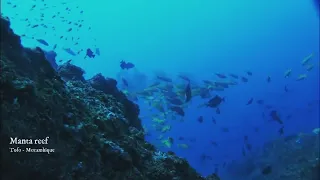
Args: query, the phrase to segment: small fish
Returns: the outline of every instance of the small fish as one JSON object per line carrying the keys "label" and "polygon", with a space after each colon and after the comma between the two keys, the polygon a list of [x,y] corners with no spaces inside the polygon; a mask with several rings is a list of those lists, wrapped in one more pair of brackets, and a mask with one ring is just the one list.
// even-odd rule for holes
{"label": "small fish", "polygon": [[182,75],[178,75],[178,77],[188,82],[190,82],[190,79],[186,76]]}
{"label": "small fish", "polygon": [[286,92],[288,92],[289,91],[287,85],[285,85],[284,90]]}
{"label": "small fish", "polygon": [[245,72],[250,76],[252,76],[254,74],[250,71]]}
{"label": "small fish", "polygon": [[248,142],[248,136],[246,134],[244,137],[244,142]]}
{"label": "small fish", "polygon": [[256,103],[262,105],[264,104],[264,100],[257,100]]}
{"label": "small fish", "polygon": [[244,148],[242,148],[242,155],[245,156],[246,156],[246,152]]}
{"label": "small fish", "polygon": [[248,105],[252,104],[252,103],[254,99],[252,97],[247,103],[246,105]]}
{"label": "small fish", "polygon": [[308,72],[312,70],[314,68],[314,64],[308,64],[307,66],[306,64],[306,69]]}
{"label": "small fish", "polygon": [[199,116],[197,120],[200,124],[201,123],[204,121],[203,116]]}
{"label": "small fish", "polygon": [[218,175],[219,169],[218,167],[215,167],[214,172],[215,175]]}
{"label": "small fish", "polygon": [[221,98],[220,96],[216,95],[216,96],[209,100],[209,101],[206,105],[209,107],[214,108],[218,107],[221,103],[225,101],[225,98]]}
{"label": "small fish", "polygon": [[229,74],[230,77],[237,79],[239,78],[239,76],[234,74]]}
{"label": "small fish", "polygon": [[271,81],[271,77],[269,75],[267,78],[267,82],[270,83]]}
{"label": "small fish", "polygon": [[93,52],[89,47],[86,52],[86,56],[85,57],[89,56],[88,57],[90,58],[94,58],[95,56]]}
{"label": "small fish", "polygon": [[37,23],[36,25],[34,25],[30,28],[35,28],[39,26]]}
{"label": "small fish", "polygon": [[226,75],[219,73],[215,73],[217,77],[222,78],[223,79],[227,77]]}
{"label": "small fish", "polygon": [[284,76],[286,78],[290,77],[292,70],[291,69],[287,69],[289,70],[285,71]]}
{"label": "small fish", "polygon": [[76,56],[76,52],[75,54],[70,48],[63,48],[63,50],[67,52],[69,54],[73,56]]}
{"label": "small fish", "polygon": [[72,31],[72,28],[70,28],[66,31],[68,32]]}
{"label": "small fish", "polygon": [[302,60],[301,64],[304,66],[311,60],[314,54],[312,53],[306,57]]}
{"label": "small fish", "polygon": [[225,127],[223,127],[221,128],[222,132],[229,132],[229,128]]}
{"label": "small fish", "polygon": [[171,106],[170,109],[171,110],[177,113],[178,115],[183,116],[185,115],[185,113],[183,109],[181,107],[177,106]]}
{"label": "small fish", "polygon": [[49,45],[45,40],[41,39],[37,39],[38,42],[46,46],[50,46]]}
{"label": "small fish", "polygon": [[297,79],[296,80],[296,81],[300,81],[305,79],[307,76],[306,74],[302,74],[300,75],[299,75]]}
{"label": "small fish", "polygon": [[241,81],[244,82],[248,82],[248,79],[245,77],[241,77]]}
{"label": "small fish", "polygon": [[217,142],[213,141],[211,141],[211,145],[215,146],[213,147],[218,147],[218,146]]}
{"label": "small fish", "polygon": [[132,63],[128,62],[128,63],[123,60],[120,62],[120,65],[121,69],[127,69],[128,70],[133,68],[136,66]]}
{"label": "small fish", "polygon": [[179,140],[184,140],[185,138],[180,136],[178,139]]}
{"label": "small fish", "polygon": [[172,79],[167,77],[161,76],[157,76],[157,79],[167,82],[172,82]]}
{"label": "small fish", "polygon": [[57,45],[56,43],[53,47],[53,50],[55,50],[57,46]]}
{"label": "small fish", "polygon": [[216,120],[213,116],[212,118],[212,122],[215,124],[216,124]]}
{"label": "small fish", "polygon": [[248,151],[251,151],[252,147],[253,146],[249,143],[246,143],[246,147]]}
{"label": "small fish", "polygon": [[216,108],[216,114],[221,114],[221,112],[219,108]]}
{"label": "small fish", "polygon": [[122,78],[122,82],[127,88],[129,84],[128,83],[126,79]]}
{"label": "small fish", "polygon": [[185,91],[185,95],[186,99],[185,102],[189,102],[191,100],[192,96],[192,90],[191,92],[190,82],[189,82],[186,87]]}
{"label": "small fish", "polygon": [[280,135],[283,135],[284,133],[284,126],[282,126],[278,131]]}
{"label": "small fish", "polygon": [[283,124],[283,122],[280,118],[277,112],[277,111],[274,110],[270,112],[270,115],[272,119],[280,124]]}

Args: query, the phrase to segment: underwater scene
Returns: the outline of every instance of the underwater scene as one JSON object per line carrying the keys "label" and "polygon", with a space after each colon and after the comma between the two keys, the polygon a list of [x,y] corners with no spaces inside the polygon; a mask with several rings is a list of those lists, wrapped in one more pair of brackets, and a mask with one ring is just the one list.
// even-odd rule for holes
{"label": "underwater scene", "polygon": [[320,165],[319,72],[320,68],[319,45],[320,0],[271,0],[267,1],[249,0],[164,0],[160,1],[134,0],[97,0],[1,0],[1,32],[0,87],[1,109],[1,148],[2,180],[13,180],[29,179],[38,180],[252,180],[320,180]]}

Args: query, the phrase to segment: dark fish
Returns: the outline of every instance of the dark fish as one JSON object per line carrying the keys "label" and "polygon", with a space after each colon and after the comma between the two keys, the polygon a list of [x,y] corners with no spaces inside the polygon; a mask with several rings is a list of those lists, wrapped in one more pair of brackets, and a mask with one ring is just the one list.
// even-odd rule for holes
{"label": "dark fish", "polygon": [[270,105],[266,105],[265,108],[267,109],[271,109],[273,107]]}
{"label": "dark fish", "polygon": [[249,143],[246,143],[246,147],[248,151],[251,151],[252,147],[253,146]]}
{"label": "dark fish", "polygon": [[95,52],[99,57],[100,55],[100,49],[98,48],[96,48]]}
{"label": "dark fish", "polygon": [[245,77],[241,77],[241,81],[244,82],[248,82],[248,79]]}
{"label": "dark fish", "polygon": [[223,168],[225,168],[227,164],[225,161],[223,164]]}
{"label": "dark fish", "polygon": [[56,43],[53,47],[53,50],[55,50],[57,46],[57,45]]}
{"label": "dark fish", "polygon": [[172,104],[175,105],[182,105],[183,103],[184,102],[180,99],[176,97],[171,97],[169,98],[166,99]]}
{"label": "dark fish", "polygon": [[246,156],[246,152],[244,148],[242,148],[242,155],[245,156]]}
{"label": "dark fish", "polygon": [[285,85],[284,90],[286,92],[288,92],[289,91],[287,87],[287,85]]}
{"label": "dark fish", "polygon": [[218,147],[218,146],[217,142],[213,141],[211,141],[211,145],[215,146],[213,147]]}
{"label": "dark fish", "polygon": [[189,102],[191,100],[192,96],[191,88],[190,85],[190,81],[186,87],[185,91],[185,95],[186,99],[185,102]]}
{"label": "dark fish", "polygon": [[268,174],[272,173],[272,167],[269,165],[267,166],[266,167],[262,169],[261,173],[264,175],[268,175]]}
{"label": "dark fish", "polygon": [[88,57],[90,58],[94,58],[95,56],[93,52],[89,47],[86,52],[86,56],[85,57],[89,56]]}
{"label": "dark fish", "polygon": [[181,136],[177,139],[180,140],[184,140],[185,138]]}
{"label": "dark fish", "polygon": [[126,70],[134,68],[136,66],[132,63],[128,62],[128,63],[122,60],[120,63],[120,67],[123,69],[128,69]]}
{"label": "dark fish", "polygon": [[225,101],[225,99],[220,97],[221,96],[216,95],[216,96],[209,100],[209,101],[206,105],[209,107],[214,108],[218,107],[221,103]]}
{"label": "dark fish", "polygon": [[72,28],[70,28],[66,31],[68,32],[72,31]]}
{"label": "dark fish", "polygon": [[46,46],[50,46],[49,45],[45,40],[41,39],[37,39],[38,42]]}
{"label": "dark fish", "polygon": [[248,142],[248,136],[246,134],[244,137],[244,142]]}
{"label": "dark fish", "polygon": [[270,83],[271,81],[271,77],[269,75],[267,78],[267,82]]}
{"label": "dark fish", "polygon": [[178,75],[178,77],[188,82],[190,82],[190,79],[186,76],[182,75]]}
{"label": "dark fish", "polygon": [[212,157],[208,155],[204,154],[203,154],[200,156],[201,160],[205,161],[203,160],[212,160]]}
{"label": "dark fish", "polygon": [[216,76],[223,79],[227,77],[226,75],[220,73],[216,73]]}
{"label": "dark fish", "polygon": [[229,128],[225,127],[223,127],[221,128],[222,132],[229,132]]}
{"label": "dark fish", "polygon": [[219,169],[218,167],[215,167],[214,174],[217,175],[218,175]]}
{"label": "dark fish", "polygon": [[246,105],[248,105],[252,104],[253,100],[253,98],[251,98],[247,103]]}
{"label": "dark fish", "polygon": [[239,76],[234,74],[229,74],[230,77],[237,79],[239,78]]}
{"label": "dark fish", "polygon": [[283,122],[280,118],[277,112],[277,111],[274,110],[270,112],[270,115],[273,120],[278,122],[279,124],[283,124]]}
{"label": "dark fish", "polygon": [[213,116],[212,118],[212,122],[215,124],[216,124],[216,120]]}
{"label": "dark fish", "polygon": [[183,109],[181,107],[177,106],[171,106],[170,109],[178,114],[178,115],[183,116],[185,115],[185,113]]}
{"label": "dark fish", "polygon": [[282,126],[278,131],[280,135],[283,135],[284,133],[284,126]]}
{"label": "dark fish", "polygon": [[127,87],[128,87],[128,83],[126,79],[122,78],[122,83]]}
{"label": "dark fish", "polygon": [[172,82],[172,79],[167,77],[161,76],[157,76],[157,79],[167,82]]}
{"label": "dark fish", "polygon": [[216,108],[216,114],[221,114],[221,112],[219,108]]}
{"label": "dark fish", "polygon": [[37,25],[34,25],[30,28],[34,28],[40,26],[36,24]]}
{"label": "dark fish", "polygon": [[201,123],[204,121],[203,116],[199,116],[197,120],[200,124]]}
{"label": "dark fish", "polygon": [[250,71],[245,72],[250,76],[252,76],[252,72]]}
{"label": "dark fish", "polygon": [[206,88],[200,88],[200,94],[199,94],[202,99],[210,98],[211,97],[210,90]]}
{"label": "dark fish", "polygon": [[64,48],[63,50],[67,52],[69,54],[73,56],[76,56],[76,52],[75,54],[70,48]]}
{"label": "dark fish", "polygon": [[256,103],[262,105],[264,104],[264,100],[257,100]]}

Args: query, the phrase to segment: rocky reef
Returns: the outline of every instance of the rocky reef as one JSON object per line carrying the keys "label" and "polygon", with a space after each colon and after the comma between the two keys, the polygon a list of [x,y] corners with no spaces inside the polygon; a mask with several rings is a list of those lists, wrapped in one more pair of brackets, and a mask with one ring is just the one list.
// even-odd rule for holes
{"label": "rocky reef", "polygon": [[219,180],[215,174],[206,178],[202,177],[191,168],[186,160],[178,157],[172,153],[168,154],[158,151],[150,144],[144,140],[144,132],[139,117],[139,107],[127,99],[125,95],[117,89],[115,80],[106,78],[99,74],[88,80],[83,79],[84,70],[69,63],[53,68],[51,63],[46,58],[46,54],[39,48],[31,49],[22,47],[19,36],[12,31],[8,20],[1,18],[1,85],[1,118],[2,122],[1,133],[1,148],[2,178],[11,180],[29,179],[54,180],[58,179],[69,180],[73,179],[80,180],[205,180]]}
{"label": "rocky reef", "polygon": [[243,180],[241,179],[262,180],[268,179],[277,180],[318,180],[320,177],[320,150],[319,148],[320,138],[319,134],[311,133],[307,134],[301,134],[288,136],[266,143],[259,152],[251,154],[253,155],[245,159],[241,162],[231,164],[228,168],[228,179],[234,179]]}

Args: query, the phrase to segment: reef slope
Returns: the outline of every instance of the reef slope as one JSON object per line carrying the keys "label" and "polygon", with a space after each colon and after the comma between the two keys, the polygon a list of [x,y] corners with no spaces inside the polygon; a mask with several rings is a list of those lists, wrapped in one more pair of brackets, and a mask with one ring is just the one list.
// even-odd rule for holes
{"label": "reef slope", "polygon": [[[191,168],[186,160],[178,157],[172,153],[168,154],[158,151],[150,144],[144,140],[144,134],[139,117],[139,107],[127,99],[125,95],[117,89],[115,80],[106,78],[99,74],[88,80],[83,79],[84,71],[80,68],[68,63],[61,65],[56,72],[46,59],[45,53],[40,48],[32,49],[22,47],[19,36],[12,31],[8,20],[1,18],[1,92],[1,113],[2,127],[1,136],[2,178],[13,180],[17,179],[50,180],[62,179],[118,180],[213,180],[220,179],[215,175],[206,178],[202,177]],[[49,136],[47,144],[12,144],[11,139],[16,137],[23,139],[32,139],[34,143],[36,139],[44,139]],[[18,152],[18,148],[23,151],[15,153],[9,148],[15,148]],[[44,151],[42,152],[27,152],[26,148],[32,148],[28,151]],[[54,152],[49,153],[52,148]]]}

